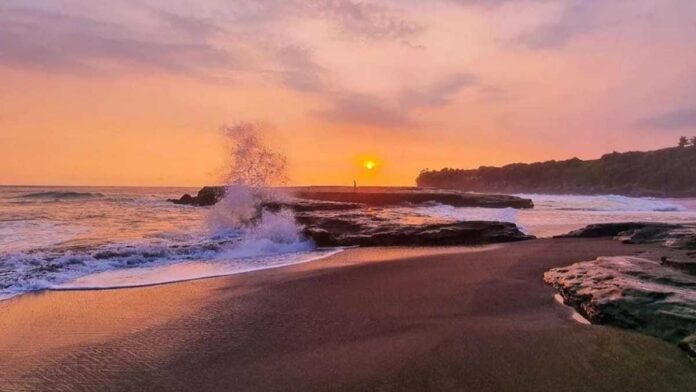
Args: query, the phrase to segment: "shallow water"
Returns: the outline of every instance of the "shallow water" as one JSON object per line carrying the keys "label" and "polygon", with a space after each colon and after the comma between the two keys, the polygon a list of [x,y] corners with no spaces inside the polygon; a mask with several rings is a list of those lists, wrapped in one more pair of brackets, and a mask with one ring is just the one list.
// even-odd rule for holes
{"label": "shallow water", "polygon": [[[7,298],[25,292],[49,288],[106,287],[142,285],[228,274],[303,262],[330,254],[335,249],[315,249],[309,241],[287,233],[295,228],[285,217],[272,216],[260,227],[223,227],[211,224],[212,209],[177,205],[167,202],[167,198],[177,198],[184,193],[195,193],[198,189],[176,188],[47,187],[0,187],[0,298]],[[446,222],[466,220],[489,220],[515,222],[528,233],[543,237],[559,234],[593,223],[627,221],[696,222],[696,199],[682,199],[678,200],[600,196],[520,195],[534,199],[537,208],[530,210],[472,208],[458,208],[437,204],[367,209],[360,213],[405,225],[432,222]],[[338,212],[349,219],[352,212]]]}

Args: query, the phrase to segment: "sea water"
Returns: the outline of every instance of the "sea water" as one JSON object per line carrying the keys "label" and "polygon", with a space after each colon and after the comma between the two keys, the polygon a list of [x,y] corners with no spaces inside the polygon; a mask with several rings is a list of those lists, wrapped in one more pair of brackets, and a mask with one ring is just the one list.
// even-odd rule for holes
{"label": "sea water", "polygon": [[[244,192],[235,192],[233,197],[215,207],[207,208],[177,205],[166,200],[197,191],[189,188],[50,187],[20,187],[0,186],[0,298],[8,298],[22,293],[46,289],[77,289],[139,286],[231,274],[305,262],[332,254],[341,249],[318,249],[302,235],[290,212],[266,213],[252,225],[244,223],[244,217],[253,202]],[[696,199],[631,198],[622,196],[520,195],[534,200],[536,208],[527,210],[474,208],[459,208],[438,204],[431,204],[369,209],[371,214],[403,224],[481,220],[516,222],[526,233],[542,237],[556,235],[593,223],[631,221],[696,222]]]}

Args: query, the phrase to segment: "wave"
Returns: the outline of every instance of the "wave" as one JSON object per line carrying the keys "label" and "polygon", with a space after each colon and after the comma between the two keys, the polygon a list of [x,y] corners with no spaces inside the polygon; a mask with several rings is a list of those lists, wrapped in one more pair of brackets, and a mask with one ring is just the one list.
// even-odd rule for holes
{"label": "wave", "polygon": [[137,274],[132,274],[124,270],[114,270],[86,276],[75,280],[69,283],[53,286],[47,289],[55,291],[80,290],[98,290],[141,287],[158,285],[225,276],[282,267],[315,261],[328,257],[343,251],[343,248],[317,250],[297,252],[289,255],[283,254],[265,257],[254,261],[248,260],[232,260],[214,263],[201,261],[179,263],[163,266],[139,268]]}
{"label": "wave", "polygon": [[437,203],[433,203],[427,206],[417,207],[413,208],[413,212],[429,217],[455,221],[493,221],[517,223],[518,219],[518,211],[513,208],[491,208],[469,207],[455,207]]}
{"label": "wave", "polygon": [[84,192],[62,191],[47,191],[43,192],[38,192],[30,193],[18,196],[18,198],[22,199],[39,200],[48,200],[52,201],[59,200],[78,200],[105,198],[104,194],[96,192]]}
{"label": "wave", "polygon": [[583,211],[608,212],[674,212],[688,210],[685,207],[670,201],[653,198],[641,198],[616,195],[559,195],[537,194],[521,194],[517,196],[531,198],[535,205],[535,209],[540,210],[575,211],[581,212]]}
{"label": "wave", "polygon": [[[188,240],[139,242],[75,248],[52,248],[4,254],[0,254],[0,298],[7,298],[22,293],[68,286],[73,282],[79,282],[89,276],[129,271],[130,280],[125,284],[138,284],[144,280],[140,276],[143,269],[172,266],[189,263],[204,263],[210,268],[186,275],[186,279],[194,279],[211,273],[226,274],[265,268],[269,266],[299,262],[328,250],[316,251],[313,242],[300,238],[296,241],[287,241],[273,234],[273,228],[260,229],[255,227],[248,230],[229,230],[210,236],[188,238]],[[182,280],[180,273],[170,279]],[[160,284],[170,278],[158,278]],[[274,224],[266,222],[267,227]]]}

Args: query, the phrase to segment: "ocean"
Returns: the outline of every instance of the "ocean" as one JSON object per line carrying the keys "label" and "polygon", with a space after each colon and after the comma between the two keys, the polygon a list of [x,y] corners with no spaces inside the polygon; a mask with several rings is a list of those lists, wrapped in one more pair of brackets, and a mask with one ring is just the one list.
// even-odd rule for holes
{"label": "ocean", "polygon": [[[1,186],[0,191],[0,300],[39,290],[93,289],[140,286],[232,274],[311,261],[342,251],[335,248],[318,248],[301,236],[301,229],[287,213],[267,214],[253,226],[238,222],[239,210],[232,214],[221,206],[206,208],[177,205],[166,201],[198,190],[190,188],[86,187],[27,187]],[[493,220],[515,222],[525,232],[541,237],[553,236],[593,223],[630,221],[681,222],[696,222],[696,199],[663,199],[616,196],[531,195],[521,195],[534,200],[535,208],[531,210],[460,208],[436,204],[371,209],[371,213],[405,224],[439,221]]]}

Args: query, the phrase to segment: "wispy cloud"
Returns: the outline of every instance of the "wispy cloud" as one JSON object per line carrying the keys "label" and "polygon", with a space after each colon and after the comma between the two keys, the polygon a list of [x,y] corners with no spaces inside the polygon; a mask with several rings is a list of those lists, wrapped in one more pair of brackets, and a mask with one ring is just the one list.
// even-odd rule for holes
{"label": "wispy cloud", "polygon": [[210,19],[199,18],[192,16],[185,16],[168,11],[154,9],[152,12],[154,16],[160,19],[168,25],[168,27],[176,31],[180,31],[193,37],[208,37],[218,33],[222,33],[223,29]]}
{"label": "wispy cloud", "polygon": [[457,73],[437,80],[430,84],[405,88],[397,93],[392,97],[379,97],[371,95],[351,93],[340,94],[333,98],[330,109],[318,112],[319,118],[336,122],[388,127],[413,127],[419,125],[411,116],[413,111],[418,109],[439,107],[449,104],[454,95],[464,88],[478,85],[477,78],[467,73]]}
{"label": "wispy cloud", "polygon": [[278,72],[284,85],[298,91],[321,91],[326,89],[325,74],[325,69],[314,62],[312,58],[312,54],[310,50],[306,48],[298,46],[286,46],[276,50],[275,55],[281,69]]}
{"label": "wispy cloud", "polygon": [[[0,63],[54,71],[78,72],[87,70],[95,71],[112,66],[141,66],[175,72],[199,73],[211,68],[219,68],[230,67],[236,62],[233,55],[204,41],[172,41],[151,39],[140,34],[136,34],[117,24],[84,17],[34,9],[3,9],[0,13],[0,40],[3,44],[0,53]],[[176,23],[180,25],[185,22],[180,17]]]}
{"label": "wispy cloud", "polygon": [[686,107],[659,114],[650,118],[640,121],[639,125],[643,127],[662,130],[673,130],[696,129],[696,107]]}
{"label": "wispy cloud", "polygon": [[564,3],[557,18],[546,23],[540,25],[525,32],[518,37],[516,41],[517,43],[532,49],[557,49],[562,47],[569,43],[575,37],[584,33],[592,31],[601,26],[600,17],[601,16],[605,5],[599,0],[571,0]]}
{"label": "wispy cloud", "polygon": [[403,108],[409,109],[423,107],[435,107],[448,104],[453,96],[463,88],[470,86],[474,86],[478,84],[477,78],[470,74],[466,73],[458,73],[446,77],[433,83],[433,84],[419,88],[411,88],[403,90],[398,99]]}
{"label": "wispy cloud", "polygon": [[277,73],[284,86],[300,91],[318,91],[324,89],[327,77],[323,67],[314,61],[312,50],[285,32],[299,21],[318,20],[326,22],[340,33],[333,38],[405,42],[415,38],[423,29],[398,9],[374,3],[344,0],[325,0],[310,2],[295,0],[271,0],[262,2],[243,0],[207,4],[188,12],[154,0],[141,6],[130,4],[114,4],[114,13],[91,16],[88,5],[83,7],[67,4],[53,6],[12,1],[0,6],[0,64],[38,70],[80,73],[127,69],[167,71],[216,80],[223,74],[240,70],[258,74]]}
{"label": "wispy cloud", "polygon": [[405,127],[414,125],[414,122],[408,117],[406,112],[382,99],[373,96],[360,94],[342,94],[334,99],[329,109],[316,112],[317,117],[326,121],[338,123],[345,123],[376,126],[383,127]]}
{"label": "wispy cloud", "polygon": [[423,31],[424,27],[411,20],[401,12],[392,8],[373,3],[343,0],[326,0],[317,2],[313,6],[314,10],[321,16],[335,22],[346,35],[362,39],[391,39],[400,40],[405,42],[415,37]]}

